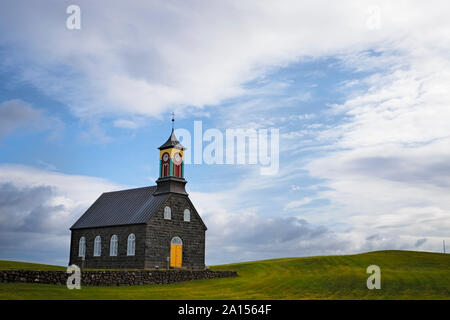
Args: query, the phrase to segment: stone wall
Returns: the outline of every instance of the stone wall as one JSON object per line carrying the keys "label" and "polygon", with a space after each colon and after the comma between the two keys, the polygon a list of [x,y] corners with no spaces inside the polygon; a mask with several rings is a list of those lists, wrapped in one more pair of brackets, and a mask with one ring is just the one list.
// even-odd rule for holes
{"label": "stone wall", "polygon": [[[143,269],[145,261],[144,257],[145,253],[146,223],[139,225],[130,225],[92,228],[84,229],[77,229],[72,231],[70,253],[70,258],[69,265],[74,264],[78,266],[82,266],[82,259],[78,256],[79,240],[83,235],[86,239],[86,255],[84,264],[84,268],[103,269],[107,268],[114,269],[124,268],[129,269]],[[127,256],[127,243],[128,237],[131,233],[135,234],[136,239],[135,246],[135,256]],[[110,242],[112,235],[118,235],[118,256],[110,256]],[[94,247],[94,240],[98,234],[101,238],[101,256],[93,257]]]}
{"label": "stone wall", "polygon": [[[163,284],[193,280],[204,279],[209,279],[231,277],[237,276],[237,272],[233,271],[192,270],[146,270],[126,271],[106,270],[104,271],[85,271],[81,272],[81,286],[107,286],[130,285]],[[22,270],[0,270],[0,282],[18,282],[37,283],[61,285],[66,285],[67,280],[70,275],[64,271],[44,271]]]}
{"label": "stone wall", "polygon": [[[184,268],[197,269],[205,269],[205,228],[198,213],[189,200],[187,196],[179,194],[171,194],[160,208],[150,219],[147,226],[146,241],[145,268],[154,268],[155,265],[163,268],[167,268],[167,257],[170,256],[170,247],[171,239],[176,236],[181,238],[183,244],[182,255],[182,265]],[[170,220],[164,219],[164,215],[163,211],[165,206],[169,206],[172,212]],[[191,212],[190,222],[184,221],[184,210],[188,208]]]}

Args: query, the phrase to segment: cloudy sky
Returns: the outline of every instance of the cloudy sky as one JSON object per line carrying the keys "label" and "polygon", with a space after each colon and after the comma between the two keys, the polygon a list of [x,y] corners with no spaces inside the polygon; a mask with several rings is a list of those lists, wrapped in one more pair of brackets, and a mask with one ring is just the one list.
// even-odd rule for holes
{"label": "cloudy sky", "polygon": [[[170,135],[170,112],[176,111],[176,126],[193,132],[194,120],[202,121],[203,129],[215,128],[223,132],[231,128],[280,129],[280,170],[276,175],[262,176],[257,165],[186,165],[187,191],[207,225],[207,264],[212,264],[278,257],[352,253],[383,249],[442,251],[442,240],[450,241],[450,3],[446,1],[230,1],[66,1],[56,0],[28,1],[8,0],[0,2],[0,258],[60,264],[68,264],[69,228],[102,192],[154,184],[158,174],[158,148]],[[81,30],[70,30],[66,28],[67,6],[77,4],[81,9]]]}

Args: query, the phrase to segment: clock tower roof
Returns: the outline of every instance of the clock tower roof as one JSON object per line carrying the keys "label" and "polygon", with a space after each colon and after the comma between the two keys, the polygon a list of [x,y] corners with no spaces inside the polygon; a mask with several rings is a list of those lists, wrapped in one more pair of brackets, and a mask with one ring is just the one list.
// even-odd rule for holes
{"label": "clock tower roof", "polygon": [[168,149],[172,148],[181,150],[185,150],[186,148],[179,142],[174,133],[174,129],[173,128],[170,136],[168,140],[162,145],[157,149],[161,150]]}

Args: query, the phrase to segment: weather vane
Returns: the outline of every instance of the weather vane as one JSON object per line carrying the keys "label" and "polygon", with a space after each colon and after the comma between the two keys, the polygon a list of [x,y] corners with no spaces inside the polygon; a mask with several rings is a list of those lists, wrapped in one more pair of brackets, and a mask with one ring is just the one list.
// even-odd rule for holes
{"label": "weather vane", "polygon": [[173,112],[171,113],[172,119],[171,118],[172,124],[172,130],[174,130],[174,125],[175,117],[175,113]]}

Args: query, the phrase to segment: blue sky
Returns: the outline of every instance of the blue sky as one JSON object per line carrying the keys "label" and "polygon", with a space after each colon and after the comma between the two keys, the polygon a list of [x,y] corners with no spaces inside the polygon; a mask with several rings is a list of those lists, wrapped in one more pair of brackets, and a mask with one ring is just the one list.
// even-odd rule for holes
{"label": "blue sky", "polygon": [[209,228],[207,235],[207,263],[211,264],[279,257],[350,253],[382,249],[441,250],[442,239],[449,241],[450,134],[449,57],[448,22],[442,12],[450,11],[445,0],[428,5],[415,1],[394,4],[387,1],[343,1],[338,4],[322,1],[307,5],[293,1],[247,1],[195,2],[133,1],[126,5],[120,1],[78,1],[81,11],[81,30],[67,30],[66,25],[68,2],[47,0],[31,6],[27,1],[2,1],[0,13],[0,258],[66,264],[68,259],[69,227],[102,192],[137,186],[153,185],[158,173],[158,148],[170,134],[170,112],[176,112],[176,127],[193,131],[194,121],[202,121],[203,129],[280,129],[280,171],[274,176],[262,176],[256,165],[186,165],[188,192]]}

